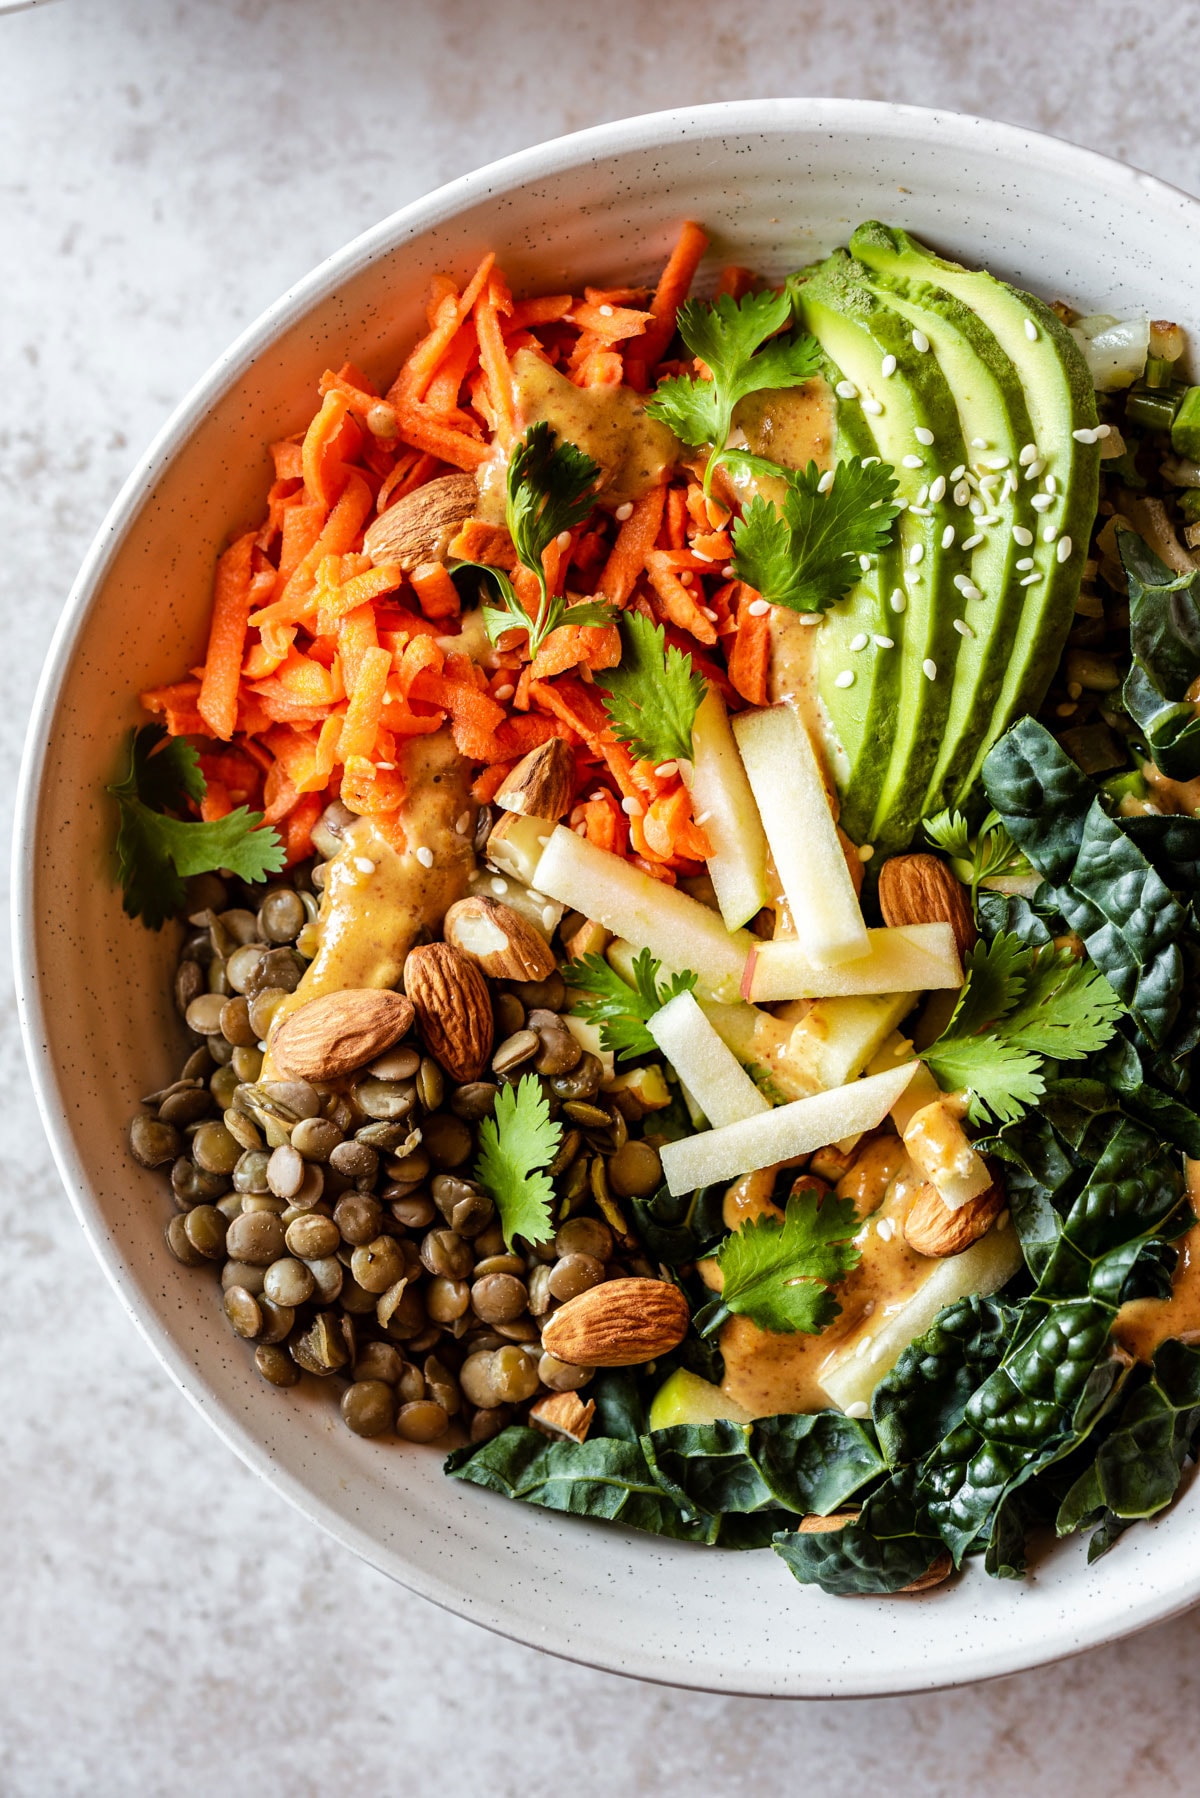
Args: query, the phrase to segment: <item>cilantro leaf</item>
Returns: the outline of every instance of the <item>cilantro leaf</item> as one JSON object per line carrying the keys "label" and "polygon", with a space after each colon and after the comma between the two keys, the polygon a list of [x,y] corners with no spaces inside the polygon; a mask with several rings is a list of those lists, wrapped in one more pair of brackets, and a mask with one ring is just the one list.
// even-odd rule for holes
{"label": "cilantro leaf", "polygon": [[736,577],[755,588],[765,600],[804,612],[822,611],[847,592],[858,574],[858,556],[877,553],[886,542],[899,509],[895,502],[896,482],[887,464],[849,460],[836,465],[825,491],[820,490],[823,477],[814,461],[803,471],[784,471],[788,485],[781,512],[770,502],[757,495],[733,529],[733,565]]}
{"label": "cilantro leaf", "polygon": [[541,591],[537,616],[531,620],[504,571],[474,562],[456,564],[478,568],[495,582],[503,607],[483,606],[482,613],[485,628],[492,643],[516,627],[528,633],[528,648],[531,659],[554,629],[563,624],[602,626],[613,622],[614,607],[602,601],[585,601],[570,605],[564,595],[550,596],[543,561],[544,553],[562,531],[569,531],[586,519],[595,504],[600,467],[575,445],[565,441],[555,445],[551,426],[544,421],[531,425],[509,459],[506,496],[506,522],[520,562],[536,576]]}
{"label": "cilantro leaf", "polygon": [[985,816],[976,835],[972,837],[962,812],[945,810],[922,822],[927,838],[951,858],[953,871],[961,883],[970,886],[973,910],[978,913],[978,889],[982,882],[1000,875],[1031,874],[1033,870],[1027,859],[1014,843],[998,813],[992,809]]}
{"label": "cilantro leaf", "polygon": [[708,686],[694,670],[691,657],[675,647],[666,648],[664,629],[636,612],[626,612],[621,619],[623,650],[620,666],[596,674],[595,684],[605,692],[604,704],[617,738],[628,745],[635,757],[657,763],[672,759],[692,760],[692,725]]}
{"label": "cilantro leaf", "polygon": [[813,378],[820,369],[820,348],[811,335],[777,336],[792,314],[792,301],[787,291],[750,294],[737,301],[725,294],[712,303],[691,300],[679,308],[676,325],[687,349],[711,370],[711,380],[684,375],[661,381],[645,410],[668,425],[680,440],[694,447],[712,446],[703,486],[708,494],[715,469],[724,459],[737,401],[756,391],[797,386]]}
{"label": "cilantro leaf", "polygon": [[561,1141],[561,1127],[550,1119],[548,1102],[536,1075],[523,1075],[516,1085],[500,1088],[492,1116],[483,1120],[478,1128],[482,1148],[473,1173],[496,1205],[506,1246],[510,1251],[517,1236],[532,1244],[548,1241],[555,1233],[550,1209],[555,1194],[547,1170]]}
{"label": "cilantro leaf", "polygon": [[644,1024],[671,999],[696,987],[697,975],[689,971],[678,972],[659,982],[661,964],[644,948],[633,960],[634,985],[628,984],[604,958],[591,953],[566,965],[561,972],[569,989],[594,995],[575,1005],[573,1014],[599,1025],[602,1048],[613,1051],[621,1061],[645,1054],[658,1054],[658,1046]]}
{"label": "cilantro leaf", "polygon": [[860,1228],[853,1201],[820,1194],[812,1187],[792,1192],[783,1219],[766,1216],[748,1222],[725,1238],[715,1257],[723,1278],[719,1311],[703,1328],[711,1332],[728,1312],[745,1315],[760,1328],[778,1333],[819,1333],[839,1314],[840,1307],[828,1288],[857,1268],[861,1253],[851,1240]]}
{"label": "cilantro leaf", "polygon": [[1096,966],[1076,960],[1068,949],[1026,946],[1016,935],[1000,932],[989,944],[977,943],[966,957],[966,982],[946,1031],[925,1051],[923,1058],[944,1090],[966,1090],[969,1095],[968,1116],[978,1125],[990,1114],[1002,1123],[1012,1123],[1044,1093],[1043,1058],[1077,1061],[1097,1052],[1112,1036],[1125,1007]]}
{"label": "cilantro leaf", "polygon": [[164,808],[180,811],[191,801],[198,803],[207,791],[196,751],[180,739],[167,739],[163,725],[149,724],[131,734],[129,772],[107,789],[118,800],[119,816],[116,851],[125,912],[156,930],[185,903],[184,880],[204,872],[227,869],[247,881],[258,881],[282,868],[285,848],[275,830],[261,828],[263,816],[242,806],[218,820],[207,822],[169,816]]}

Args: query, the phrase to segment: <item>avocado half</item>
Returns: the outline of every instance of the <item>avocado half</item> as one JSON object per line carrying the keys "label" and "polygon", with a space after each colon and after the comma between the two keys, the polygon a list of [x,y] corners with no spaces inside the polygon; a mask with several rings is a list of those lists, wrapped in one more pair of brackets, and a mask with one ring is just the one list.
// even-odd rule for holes
{"label": "avocado half", "polygon": [[990,275],[943,260],[905,233],[873,222],[857,229],[849,246],[796,281],[798,316],[822,346],[838,401],[838,457],[875,454],[894,468],[903,505],[894,542],[825,618],[817,636],[818,689],[840,750],[842,824],[855,840],[892,853],[910,842],[922,818],[968,801],[987,751],[1016,718],[1041,706],[1071,625],[1098,499],[1099,447],[1074,435],[1097,424],[1094,390],[1083,355],[1050,308]]}

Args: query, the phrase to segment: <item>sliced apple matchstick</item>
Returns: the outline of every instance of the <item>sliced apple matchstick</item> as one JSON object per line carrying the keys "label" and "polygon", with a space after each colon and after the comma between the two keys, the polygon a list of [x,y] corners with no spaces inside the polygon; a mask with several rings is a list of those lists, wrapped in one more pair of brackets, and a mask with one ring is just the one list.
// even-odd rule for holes
{"label": "sliced apple matchstick", "polygon": [[832,966],[813,962],[797,939],[751,942],[742,984],[742,996],[752,1002],[776,1002],[790,999],[877,995],[892,992],[916,992],[962,986],[963,974],[952,927],[943,922],[868,929],[868,951],[855,960]]}
{"label": "sliced apple matchstick", "polygon": [[728,1125],[766,1113],[772,1108],[709,1021],[691,992],[678,995],[648,1020],[647,1029],[713,1127]]}

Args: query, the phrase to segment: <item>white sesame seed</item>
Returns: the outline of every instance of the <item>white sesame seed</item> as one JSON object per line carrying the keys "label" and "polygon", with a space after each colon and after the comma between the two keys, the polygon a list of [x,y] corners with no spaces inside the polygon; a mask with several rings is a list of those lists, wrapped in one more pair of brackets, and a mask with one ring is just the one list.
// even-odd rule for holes
{"label": "white sesame seed", "polygon": [[601,316],[610,317],[614,315],[614,309],[611,304],[603,303],[598,309]]}
{"label": "white sesame seed", "polygon": [[817,491],[821,493],[827,493],[832,487],[834,483],[834,472],[831,470],[826,470],[820,477],[817,484]]}
{"label": "white sesame seed", "polygon": [[920,542],[916,542],[910,548],[908,554],[909,563],[914,566],[918,565],[922,561],[924,554],[924,545]]}
{"label": "white sesame seed", "polygon": [[1053,496],[1057,494],[1057,482],[1056,477],[1052,474],[1047,474],[1044,483],[1044,487],[1045,491]]}
{"label": "white sesame seed", "polygon": [[823,614],[819,612],[800,613],[800,621],[802,625],[812,627],[819,626],[823,621]]}
{"label": "white sesame seed", "polygon": [[834,685],[841,689],[849,688],[854,682],[855,676],[852,670],[847,669],[840,672],[834,679]]}
{"label": "white sesame seed", "polygon": [[926,658],[922,664],[922,669],[926,678],[932,682],[937,679],[937,665],[932,659]]}
{"label": "white sesame seed", "polygon": [[1064,535],[1059,540],[1056,547],[1056,555],[1059,563],[1065,563],[1069,558],[1072,552],[1073,544],[1070,536]]}
{"label": "white sesame seed", "polygon": [[929,496],[929,485],[926,483],[920,487],[917,498],[917,505],[924,506]]}
{"label": "white sesame seed", "polygon": [[983,594],[981,590],[973,583],[969,583],[962,590],[965,598],[969,600],[982,600]]}
{"label": "white sesame seed", "polygon": [[1010,459],[1006,456],[992,456],[982,460],[981,465],[984,469],[993,472],[999,472],[1008,468]]}
{"label": "white sesame seed", "polygon": [[963,541],[962,548],[965,550],[972,550],[984,543],[985,539],[984,535],[980,532],[976,532]]}
{"label": "white sesame seed", "polygon": [[1024,321],[1024,329],[1027,339],[1031,342],[1037,341],[1039,334],[1037,326],[1032,319],[1027,317]]}
{"label": "white sesame seed", "polygon": [[929,338],[918,328],[913,328],[911,335],[912,346],[920,353],[927,353],[930,347]]}
{"label": "white sesame seed", "polygon": [[1036,445],[1032,442],[1024,445],[1020,451],[1018,457],[1019,463],[1023,466],[1027,465],[1037,459],[1038,453]]}
{"label": "white sesame seed", "polygon": [[586,837],[587,833],[587,823],[582,821],[574,827],[575,833],[581,837]]}
{"label": "white sesame seed", "polygon": [[923,517],[927,517],[931,516],[931,511],[929,507],[921,504],[914,504],[908,508],[911,515]]}
{"label": "white sesame seed", "polygon": [[978,450],[984,450],[991,447],[989,440],[978,437],[971,439],[971,447]]}
{"label": "white sesame seed", "polygon": [[1002,522],[1001,515],[995,512],[985,512],[977,515],[977,523],[982,527],[989,527],[998,524]]}
{"label": "white sesame seed", "polygon": [[516,689],[512,683],[505,683],[496,689],[494,696],[497,703],[504,704],[514,698]]}
{"label": "white sesame seed", "polygon": [[865,553],[859,555],[859,562],[860,570],[864,573],[870,573],[872,566],[871,558]]}
{"label": "white sesame seed", "polygon": [[732,562],[723,567],[721,572],[725,579],[735,578],[736,571]]}
{"label": "white sesame seed", "polygon": [[983,515],[986,509],[982,500],[976,496],[971,498],[969,505],[969,509],[977,520]]}
{"label": "white sesame seed", "polygon": [[861,1400],[852,1402],[846,1409],[846,1416],[857,1420],[867,1417],[869,1413],[869,1407],[866,1402]]}
{"label": "white sesame seed", "polygon": [[924,459],[914,454],[907,454],[902,459],[902,464],[905,468],[914,469],[918,469],[924,466]]}
{"label": "white sesame seed", "polygon": [[[868,1336],[861,1338],[855,1350],[856,1357],[861,1358],[869,1352],[871,1346],[872,1338]],[[865,1239],[866,1232],[865,1230],[862,1233]]]}
{"label": "white sesame seed", "polygon": [[958,573],[953,578],[953,584],[959,591],[963,591],[964,589],[972,584],[969,577],[963,573]]}
{"label": "white sesame seed", "polygon": [[1040,493],[1032,496],[1031,503],[1035,510],[1044,511],[1050,507],[1054,502],[1054,496],[1046,493]]}
{"label": "white sesame seed", "polygon": [[894,1221],[890,1218],[884,1217],[877,1224],[876,1229],[878,1237],[885,1241],[890,1241],[894,1235],[895,1229]]}
{"label": "white sesame seed", "polygon": [[1067,690],[1068,698],[1074,700],[1078,700],[1082,694],[1082,685],[1078,682],[1068,682]]}
{"label": "white sesame seed", "polygon": [[890,597],[889,603],[894,613],[898,615],[904,612],[907,602],[907,597],[901,588],[897,587],[893,591]]}
{"label": "white sesame seed", "polygon": [[1012,529],[1012,535],[1015,542],[1022,547],[1029,547],[1033,542],[1033,533],[1026,527],[1019,525],[1014,525]]}
{"label": "white sesame seed", "polygon": [[760,598],[751,602],[748,607],[748,611],[751,616],[760,617],[766,614],[770,609],[769,603],[765,600]]}
{"label": "white sesame seed", "polygon": [[1036,583],[1042,578],[1039,572],[1034,572],[1022,578],[1019,584],[1023,587],[1031,586]]}
{"label": "white sesame seed", "polygon": [[849,647],[850,651],[854,652],[858,652],[866,648],[870,639],[867,634],[860,632],[854,636],[850,642]]}
{"label": "white sesame seed", "polygon": [[470,827],[471,820],[469,812],[465,811],[457,819],[455,825],[455,830],[458,835],[466,835]]}
{"label": "white sesame seed", "polygon": [[712,815],[711,811],[707,810],[695,816],[694,822],[701,827],[708,822]]}
{"label": "white sesame seed", "polygon": [[394,761],[379,761],[375,764],[378,769],[388,771],[394,771],[397,765]]}
{"label": "white sesame seed", "polygon": [[715,610],[706,606],[700,606],[700,610],[709,622],[716,622],[718,616]]}
{"label": "white sesame seed", "polygon": [[640,800],[631,796],[624,798],[621,802],[621,810],[630,817],[639,817],[643,815],[645,809]]}
{"label": "white sesame seed", "polygon": [[956,535],[954,525],[947,525],[943,531],[941,539],[941,548],[948,549],[954,545]]}
{"label": "white sesame seed", "polygon": [[897,365],[897,360],[894,354],[890,353],[884,356],[881,366],[881,373],[884,378],[890,378],[895,372]]}
{"label": "white sesame seed", "polygon": [[873,641],[876,646],[881,649],[890,649],[894,647],[894,639],[881,634],[874,634]]}
{"label": "white sesame seed", "polygon": [[556,924],[558,915],[556,907],[548,904],[542,909],[541,916],[543,928],[548,931],[552,930]]}
{"label": "white sesame seed", "polygon": [[1104,423],[1095,427],[1094,434],[1094,440],[1103,440],[1108,438],[1111,434],[1113,428],[1110,424]]}
{"label": "white sesame seed", "polygon": [[863,468],[874,465],[880,465],[882,460],[879,456],[862,457],[861,464]]}
{"label": "white sesame seed", "polygon": [[907,586],[914,587],[920,584],[922,579],[922,570],[910,567],[904,570],[903,578]]}
{"label": "white sesame seed", "polygon": [[376,866],[375,862],[365,857],[356,857],[354,860],[354,865],[357,871],[365,875],[372,875],[376,870]]}
{"label": "white sesame seed", "polygon": [[494,877],[490,882],[492,893],[497,897],[503,897],[508,891],[508,881],[500,877]]}
{"label": "white sesame seed", "polygon": [[1045,471],[1045,462],[1043,458],[1037,457],[1025,467],[1025,480],[1035,480]]}
{"label": "white sesame seed", "polygon": [[896,498],[893,502],[898,512],[903,512],[909,508],[909,501],[904,498]]}
{"label": "white sesame seed", "polygon": [[571,541],[571,534],[569,530],[563,530],[557,535],[556,544],[559,550],[564,552],[570,547]]}
{"label": "white sesame seed", "polygon": [[1006,475],[1000,497],[1003,499],[1017,492],[1018,488],[1018,482],[1014,471],[1010,469]]}
{"label": "white sesame seed", "polygon": [[860,860],[865,863],[872,859],[875,852],[874,845],[867,843],[858,847],[857,853]]}
{"label": "white sesame seed", "polygon": [[970,487],[965,480],[961,480],[954,486],[953,497],[954,503],[961,508],[968,506],[972,496]]}
{"label": "white sesame seed", "polygon": [[837,383],[835,390],[838,396],[847,400],[852,400],[859,397],[859,390],[851,381],[844,379]]}
{"label": "white sesame seed", "polygon": [[1018,559],[1015,563],[1015,568],[1019,571],[1026,572],[1032,569],[1035,565],[1034,558],[1026,556]]}
{"label": "white sesame seed", "polygon": [[678,764],[676,760],[668,760],[656,766],[654,771],[657,776],[665,779],[672,778],[678,771]]}
{"label": "white sesame seed", "polygon": [[1094,444],[1097,440],[1097,433],[1093,428],[1081,427],[1072,431],[1072,436],[1075,441],[1087,445]]}
{"label": "white sesame seed", "polygon": [[981,483],[978,475],[973,469],[968,469],[962,477],[973,490],[979,490]]}
{"label": "white sesame seed", "polygon": [[433,868],[434,862],[434,854],[431,848],[422,845],[416,849],[415,854],[420,864],[427,869]]}
{"label": "white sesame seed", "polygon": [[936,504],[941,502],[945,496],[947,485],[945,477],[938,475],[929,488],[929,500]]}
{"label": "white sesame seed", "polygon": [[1042,540],[1047,543],[1051,543],[1055,541],[1059,532],[1059,527],[1052,523],[1046,525],[1042,532]]}
{"label": "white sesame seed", "polygon": [[965,638],[972,638],[976,635],[973,629],[964,619],[955,619],[953,622],[956,631]]}
{"label": "white sesame seed", "polygon": [[690,546],[689,552],[695,558],[706,564],[713,564],[716,558],[699,551],[694,546]]}
{"label": "white sesame seed", "polygon": [[863,412],[871,416],[878,416],[882,415],[884,408],[880,402],[872,398],[864,398],[861,402],[861,407]]}
{"label": "white sesame seed", "polygon": [[914,435],[919,443],[927,447],[931,446],[935,441],[935,435],[928,427],[920,426],[914,427]]}
{"label": "white sesame seed", "polygon": [[693,575],[691,570],[683,570],[678,577],[681,585],[685,587],[690,587],[693,582]]}
{"label": "white sesame seed", "polygon": [[616,508],[614,516],[620,522],[625,522],[632,516],[633,506],[631,502],[625,502]]}
{"label": "white sesame seed", "polygon": [[588,794],[589,802],[595,802],[604,800],[609,796],[604,789],[598,789]]}

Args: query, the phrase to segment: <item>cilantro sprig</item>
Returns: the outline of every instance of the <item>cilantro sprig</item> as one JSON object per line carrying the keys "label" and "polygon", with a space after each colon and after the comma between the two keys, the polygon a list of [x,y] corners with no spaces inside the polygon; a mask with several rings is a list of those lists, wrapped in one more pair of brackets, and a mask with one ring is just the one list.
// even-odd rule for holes
{"label": "cilantro sprig", "polygon": [[751,471],[783,475],[788,483],[781,509],[757,494],[733,529],[733,566],[736,577],[756,589],[765,600],[803,613],[824,610],[847,593],[859,571],[858,557],[878,553],[885,545],[900,507],[895,503],[896,481],[888,464],[855,460],[842,462],[826,477],[811,460],[805,470],[780,470],[758,458],[740,457]]}
{"label": "cilantro sprig", "polygon": [[551,632],[564,622],[579,625],[606,625],[612,621],[614,609],[605,602],[585,601],[569,606],[564,595],[550,595],[542,556],[561,532],[571,530],[585,520],[595,504],[600,468],[589,456],[569,442],[556,443],[549,423],[541,422],[530,427],[509,458],[506,493],[506,521],[519,561],[539,580],[540,596],[537,613],[531,621],[506,572],[474,562],[457,564],[479,568],[495,582],[503,605],[482,607],[483,623],[493,644],[515,627],[527,633],[530,658],[534,656]]}
{"label": "cilantro sprig", "polygon": [[286,851],[276,831],[262,827],[264,817],[241,806],[217,821],[205,822],[171,814],[186,812],[190,801],[199,804],[207,790],[196,750],[181,738],[168,739],[164,726],[150,723],[131,733],[129,767],[124,777],[107,789],[118,801],[119,817],[116,852],[125,912],[156,931],[185,901],[184,881],[196,875],[226,868],[246,881],[258,881],[282,868]]}
{"label": "cilantro sprig", "polygon": [[561,1142],[561,1126],[550,1119],[548,1101],[536,1075],[523,1075],[516,1085],[501,1088],[491,1117],[483,1119],[478,1130],[482,1148],[473,1173],[496,1205],[507,1249],[511,1250],[516,1236],[533,1245],[550,1239],[554,1234],[551,1210],[554,1193],[548,1169]]}
{"label": "cilantro sprig", "polygon": [[959,880],[970,888],[973,911],[977,911],[978,891],[982,881],[1002,875],[1023,875],[1033,873],[1030,863],[1014,843],[998,813],[992,809],[984,818],[977,833],[973,835],[963,814],[956,810],[945,810],[924,821],[924,830],[928,840],[950,857],[953,871]]}
{"label": "cilantro sprig", "polygon": [[1001,932],[989,943],[976,943],[965,959],[966,981],[946,1030],[922,1055],[943,1091],[967,1091],[970,1121],[983,1125],[990,1115],[1001,1123],[1013,1122],[1044,1093],[1043,1060],[1068,1061],[1082,1059],[1099,1051],[1114,1033],[1125,1007],[1096,966],[1076,960],[1068,948],[1026,946],[1017,935]]}
{"label": "cilantro sprig", "polygon": [[604,693],[604,704],[616,736],[629,747],[635,757],[657,763],[673,759],[692,760],[692,729],[696,713],[707,691],[707,683],[694,670],[691,656],[674,647],[667,648],[664,629],[636,612],[626,612],[621,618],[622,656],[618,667],[596,674],[595,683]]}
{"label": "cilantro sprig", "polygon": [[814,1187],[800,1187],[790,1195],[783,1218],[765,1216],[749,1221],[725,1238],[714,1258],[722,1276],[721,1296],[697,1312],[694,1321],[700,1335],[712,1335],[731,1313],[745,1315],[761,1329],[778,1333],[819,1333],[840,1313],[840,1307],[829,1288],[856,1268],[861,1257],[852,1239],[860,1227],[853,1201],[820,1194]]}
{"label": "cilantro sprig", "polygon": [[704,492],[709,494],[714,473],[726,458],[736,403],[755,391],[793,387],[805,383],[820,371],[820,350],[813,336],[795,333],[777,337],[792,315],[792,301],[787,291],[751,294],[738,301],[725,294],[712,303],[691,300],[680,307],[677,316],[678,332],[690,353],[701,360],[711,372],[711,380],[683,374],[661,382],[646,407],[649,413],[669,426],[679,439],[690,446],[712,448],[704,476]]}
{"label": "cilantro sprig", "polygon": [[633,960],[634,984],[627,983],[602,957],[591,953],[566,965],[562,971],[567,988],[593,996],[577,1003],[572,1014],[599,1025],[602,1048],[613,1051],[619,1060],[628,1060],[640,1055],[658,1053],[658,1046],[644,1025],[672,998],[695,988],[698,976],[690,971],[678,972],[660,981],[661,964],[645,948]]}

